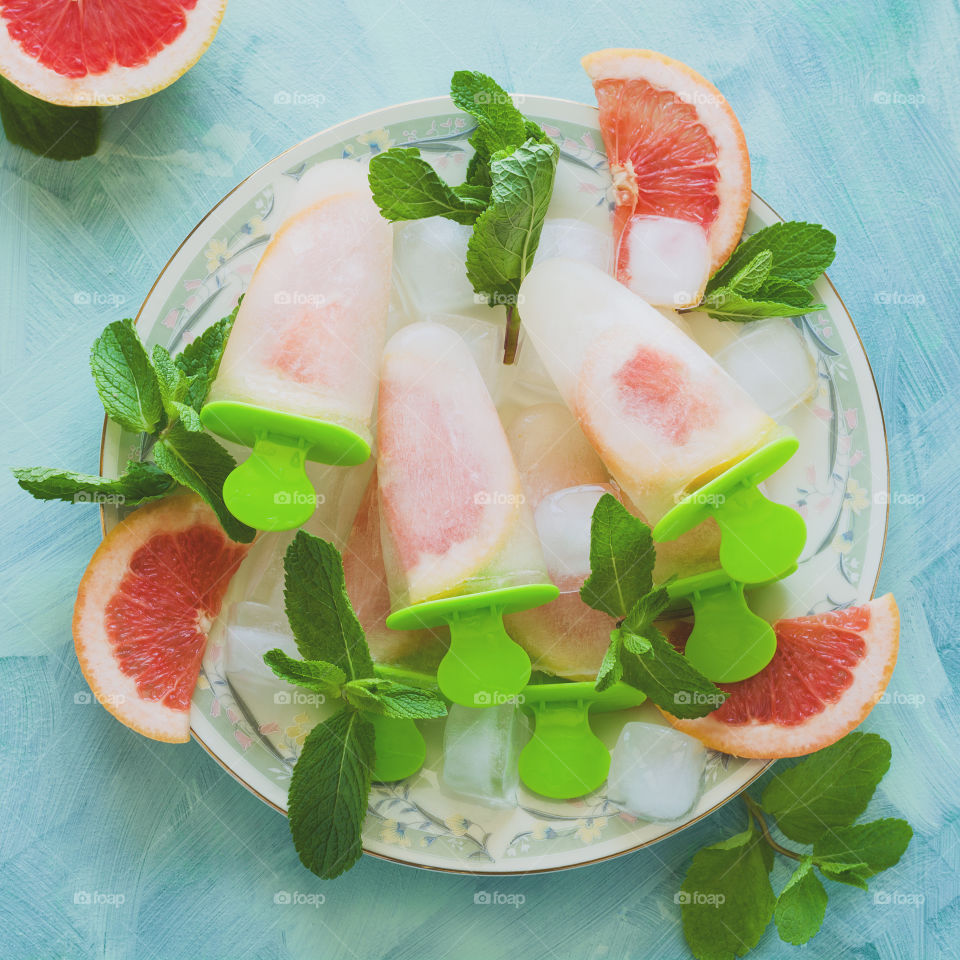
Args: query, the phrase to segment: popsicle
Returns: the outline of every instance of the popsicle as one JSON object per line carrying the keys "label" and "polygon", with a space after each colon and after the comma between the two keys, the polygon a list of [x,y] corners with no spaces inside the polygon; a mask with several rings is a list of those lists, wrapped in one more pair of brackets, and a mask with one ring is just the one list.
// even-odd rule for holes
{"label": "popsicle", "polygon": [[[564,404],[544,403],[521,409],[506,421],[506,431],[534,518],[550,576],[560,592],[558,599],[544,606],[512,614],[504,619],[509,634],[529,652],[535,668],[574,680],[594,679],[615,624],[611,617],[584,604],[578,593],[589,572],[590,529],[593,509],[604,492],[624,499],[620,490],[611,484],[605,467]],[[677,575],[687,576],[717,567],[719,531],[712,519],[681,536],[674,542],[657,545],[656,583]]]}
{"label": "popsicle", "polygon": [[502,614],[548,602],[558,595],[550,581],[516,466],[494,404],[466,345],[455,332],[439,324],[417,323],[401,329],[387,344],[382,363],[378,411],[378,466],[382,542],[393,611],[386,623],[392,630],[449,625],[451,645],[437,671],[441,691],[453,701],[468,706],[493,705],[519,693],[530,675],[529,657],[503,630]]}
{"label": "popsicle", "polygon": [[615,480],[645,517],[655,524],[654,539],[670,541],[712,515],[721,528],[720,563],[734,580],[757,583],[782,573],[797,559],[805,541],[805,526],[798,512],[766,500],[756,485],[785,463],[797,449],[797,440],[779,428],[709,355],[642,299],[593,266],[556,258],[533,267],[520,289],[524,326],[565,401]]}
{"label": "popsicle", "polygon": [[253,448],[251,457],[229,475],[223,489],[227,506],[239,519],[263,530],[282,530],[299,526],[311,515],[317,499],[303,468],[305,459],[343,465],[362,463],[370,454],[372,412],[376,394],[380,354],[385,340],[391,280],[392,229],[373,203],[361,165],[333,160],[309,170],[292,197],[293,212],[272,237],[254,273],[236,320],[201,420],[208,429],[228,439]]}

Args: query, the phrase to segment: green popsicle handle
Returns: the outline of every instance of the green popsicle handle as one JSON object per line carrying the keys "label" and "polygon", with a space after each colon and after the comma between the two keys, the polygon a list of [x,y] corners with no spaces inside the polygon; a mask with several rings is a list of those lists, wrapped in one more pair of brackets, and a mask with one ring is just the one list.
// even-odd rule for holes
{"label": "green popsicle handle", "polygon": [[423,765],[426,754],[426,745],[423,736],[412,719],[389,718],[379,714],[363,711],[363,715],[373,724],[375,736],[375,761],[371,779],[377,782],[391,782],[401,780],[416,773]]}
{"label": "green popsicle handle", "polygon": [[503,614],[537,606],[555,599],[560,591],[552,584],[531,584],[424,602],[395,611],[387,618],[386,625],[392,629],[415,629],[446,624],[450,631],[450,648],[438,667],[437,678],[441,693],[456,704],[472,707],[494,706],[517,696],[530,678],[531,666],[528,654],[508,636],[502,621]]}
{"label": "green popsicle handle", "polygon": [[268,531],[293,529],[303,524],[315,511],[317,496],[305,470],[306,460],[345,466],[363,463],[370,455],[370,445],[355,432],[338,424],[280,412],[236,401],[211,401],[201,409],[201,421],[206,428],[226,439],[252,448],[250,457],[231,472],[224,483],[223,496],[228,509],[238,519],[252,527]]}
{"label": "green popsicle handle", "polygon": [[792,508],[769,501],[756,486],[779,468],[797,451],[798,441],[791,434],[778,437],[691,494],[665,515],[653,530],[654,541],[671,541],[709,517],[714,517],[721,529],[720,564],[732,579],[747,583],[763,582],[779,575],[797,560],[807,539],[804,519]]}

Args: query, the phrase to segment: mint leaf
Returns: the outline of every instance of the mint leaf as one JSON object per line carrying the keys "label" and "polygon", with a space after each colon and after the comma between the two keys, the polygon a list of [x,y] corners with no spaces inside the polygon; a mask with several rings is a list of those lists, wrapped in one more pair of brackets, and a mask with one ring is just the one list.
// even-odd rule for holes
{"label": "mint leaf", "polygon": [[722,287],[706,295],[698,309],[705,311],[712,318],[723,321],[746,322],[772,317],[783,317],[796,316],[824,308],[822,304],[810,304],[802,306],[796,306],[786,303],[750,299],[735,292],[730,287]]}
{"label": "mint leaf", "polygon": [[286,613],[299,650],[304,659],[327,661],[341,668],[348,680],[372,677],[374,672],[372,661],[363,630],[354,612],[346,592],[341,554],[333,545],[301,530],[289,546],[284,560]]}
{"label": "mint leaf", "polygon": [[194,340],[172,359],[174,363],[192,381],[182,401],[199,411],[218,372],[223,353],[243,298],[242,295],[231,313],[210,326],[202,335]]}
{"label": "mint leaf", "polygon": [[154,457],[158,466],[180,483],[195,491],[212,507],[227,535],[237,542],[252,542],[257,531],[237,520],[228,510],[223,500],[222,492],[225,479],[236,465],[232,456],[210,434],[194,431],[179,419],[169,426],[154,447]]}
{"label": "mint leaf", "polygon": [[813,295],[807,287],[796,283],[792,281],[774,277],[768,277],[753,295],[754,299],[760,301],[771,301],[795,307],[803,307],[808,313],[823,308],[823,304],[814,304]]}
{"label": "mint leaf", "polygon": [[603,657],[595,682],[595,689],[599,692],[604,692],[623,677],[623,643],[621,630],[617,628],[611,632],[609,646]]}
{"label": "mint leaf", "polygon": [[4,77],[0,77],[0,117],[6,137],[13,144],[21,146],[35,154],[54,160],[75,160],[97,153],[102,125],[102,113],[99,107],[71,107],[52,104],[38,99],[23,91]]}
{"label": "mint leaf", "polygon": [[835,868],[844,867],[855,870],[858,877],[864,880],[895,865],[899,861],[912,839],[913,832],[909,822],[898,818],[885,818],[876,821],[828,830],[814,842],[813,855],[822,871],[829,864]]}
{"label": "mint leaf", "polygon": [[770,251],[773,259],[770,272],[772,276],[806,286],[816,279],[830,266],[835,256],[836,236],[820,225],[797,221],[787,221],[762,229],[740,243],[727,261],[710,279],[707,286],[708,293],[729,283],[731,279],[762,251]]}
{"label": "mint leaf", "polygon": [[[702,717],[717,709],[728,696],[699,672],[681,655],[658,629],[649,624],[642,636],[650,648],[639,656],[628,648],[621,655],[623,681],[646,694],[652,702],[674,716],[682,719]],[[620,630],[629,636],[629,629],[625,626]]]}
{"label": "mint leaf", "polygon": [[528,143],[507,154],[498,154],[491,160],[491,204],[476,221],[468,245],[466,261],[467,275],[477,293],[485,295],[490,302],[507,302],[514,305],[522,281],[532,265],[552,192],[559,151],[554,144]]}
{"label": "mint leaf", "polygon": [[828,900],[827,892],[813,870],[813,857],[805,856],[778,897],[774,912],[774,918],[780,938],[785,942],[798,945],[808,942],[821,928]]}
{"label": "mint leaf", "polygon": [[433,216],[442,216],[462,224],[473,224],[489,203],[489,188],[468,185],[456,189],[445,183],[428,163],[422,159],[417,148],[393,148],[375,155],[370,161],[369,182],[374,199],[384,217],[391,221],[415,220]]}
{"label": "mint leaf", "polygon": [[451,80],[451,98],[457,107],[475,118],[479,127],[470,142],[476,150],[489,156],[501,150],[519,146],[527,139],[526,120],[520,111],[515,107],[509,94],[487,75],[472,71],[456,71]]}
{"label": "mint leaf", "polygon": [[162,401],[166,415],[170,419],[175,419],[180,415],[178,407],[184,401],[192,383],[192,378],[188,377],[174,362],[169,353],[165,348],[158,344],[153,349],[151,359],[159,386]]}
{"label": "mint leaf", "polygon": [[779,828],[787,837],[802,843],[813,844],[831,829],[849,826],[866,808],[877,786],[889,767],[891,756],[890,744],[877,734],[853,732],[838,742],[809,756],[794,766],[774,776],[765,788],[761,801],[763,809],[777,818]]}
{"label": "mint leaf", "polygon": [[175,489],[177,485],[173,478],[151,462],[128,461],[126,471],[118,478],[114,479],[47,468],[14,468],[12,472],[22,488],[36,498],[43,500],[59,500],[78,503],[96,503],[113,502],[129,505],[139,504],[167,495]]}
{"label": "mint leaf", "polygon": [[655,551],[649,526],[633,515],[612,495],[604,494],[597,503],[591,520],[590,575],[581,586],[580,595],[582,600],[590,606],[617,618],[626,617],[631,610],[652,588],[652,574],[655,562]]}
{"label": "mint leaf", "polygon": [[854,886],[864,890],[869,889],[865,878],[870,875],[869,866],[863,862],[838,862],[826,861],[817,865],[822,874],[832,880]]}
{"label": "mint leaf", "polygon": [[362,855],[361,831],[366,812],[374,759],[374,730],[371,722],[352,709],[340,713],[314,727],[306,739],[292,775],[288,796],[288,813],[290,832],[301,862],[321,878],[332,879],[351,867]]}
{"label": "mint leaf", "polygon": [[298,660],[290,657],[279,648],[275,648],[266,652],[263,656],[264,661],[279,678],[330,697],[340,697],[340,687],[346,682],[346,676],[342,669],[326,661]]}
{"label": "mint leaf", "polygon": [[767,278],[770,273],[773,257],[772,252],[768,250],[762,250],[745,266],[732,277],[728,285],[731,290],[745,297],[750,297],[757,291]]}
{"label": "mint leaf", "polygon": [[684,935],[696,960],[732,960],[743,955],[758,943],[772,916],[776,899],[769,880],[770,860],[764,851],[768,849],[752,826],[747,831],[701,850],[694,856],[676,900],[680,901]]}
{"label": "mint leaf", "polygon": [[160,388],[156,375],[144,348],[137,334],[132,320],[126,319],[109,324],[92,346],[90,361],[95,384],[107,415],[127,430],[134,433],[154,433],[163,422],[164,412]]}
{"label": "mint leaf", "polygon": [[447,716],[446,705],[439,695],[431,691],[390,680],[370,677],[351,681],[344,686],[343,694],[348,703],[359,709],[397,719],[431,719]]}

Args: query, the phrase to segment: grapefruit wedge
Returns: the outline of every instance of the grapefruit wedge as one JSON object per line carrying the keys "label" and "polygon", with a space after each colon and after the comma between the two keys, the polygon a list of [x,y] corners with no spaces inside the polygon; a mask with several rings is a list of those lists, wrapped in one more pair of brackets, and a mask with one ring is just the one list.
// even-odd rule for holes
{"label": "grapefruit wedge", "polygon": [[[859,606],[774,623],[778,650],[769,664],[759,674],[737,683],[717,684],[730,695],[722,706],[704,718],[683,721],[663,712],[672,725],[716,750],[742,757],[771,759],[804,755],[831,745],[859,725],[884,692],[896,662],[899,633],[899,612],[891,593]],[[682,649],[686,640],[672,640]]]}
{"label": "grapefruit wedge", "polygon": [[0,74],[28,93],[48,102],[70,106],[114,105],[150,95],[174,82],[200,58],[216,34],[227,0],[83,0],[0,0]]}
{"label": "grapefruit wedge", "polygon": [[[728,102],[711,83],[681,62],[649,50],[605,49],[588,55],[581,61],[594,86],[599,106],[599,122],[616,191],[615,234],[618,279],[632,288],[635,274],[664,273],[682,280],[690,288],[670,306],[690,306],[699,301],[708,274],[723,264],[740,240],[751,198],[750,161],[742,129]],[[705,235],[706,251],[702,251],[696,232],[685,229],[685,224],[699,225]],[[659,302],[643,288],[633,291],[654,303]]]}
{"label": "grapefruit wedge", "polygon": [[138,508],[110,531],[94,554],[81,581],[74,610],[73,630],[78,661],[96,699],[123,723],[149,738],[169,742],[189,741],[189,709],[210,627],[217,615],[227,586],[250,546],[229,541],[209,507],[193,494],[183,493]]}

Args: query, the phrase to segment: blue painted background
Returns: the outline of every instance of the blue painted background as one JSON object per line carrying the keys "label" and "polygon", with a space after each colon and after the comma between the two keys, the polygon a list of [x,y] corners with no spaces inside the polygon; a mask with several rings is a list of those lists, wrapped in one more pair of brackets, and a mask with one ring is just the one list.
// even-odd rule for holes
{"label": "blue painted background", "polygon": [[[15,464],[51,464],[96,472],[102,415],[87,369],[87,347],[105,323],[134,313],[171,252],[205,212],[240,179],[282,150],[323,127],[384,105],[445,92],[452,70],[468,66],[491,73],[511,90],[593,101],[578,57],[604,45],[646,46],[682,58],[717,83],[733,104],[749,138],[755,187],[783,216],[823,222],[840,236],[832,277],[858,324],[878,380],[886,415],[895,496],[881,589],[895,591],[903,614],[902,656],[891,685],[901,702],[879,705],[867,723],[894,743],[894,765],[869,812],[910,818],[918,833],[904,861],[872,886],[923,903],[887,906],[852,888],[832,885],[828,920],[806,956],[881,958],[960,956],[960,844],[957,707],[959,526],[956,493],[960,455],[960,329],[957,310],[960,125],[956,42],[960,20],[953,0],[679,3],[568,0],[548,5],[540,0],[491,0],[483,4],[366,0],[344,2],[231,0],[222,30],[192,73],[158,96],[111,111],[98,156],[59,166],[0,143],[0,398],[4,458]],[[672,840],[627,857],[577,871],[528,878],[478,879],[418,871],[367,858],[338,882],[322,882],[300,868],[283,820],[230,779],[196,744],[172,748],[140,739],[96,707],[73,700],[86,689],[73,654],[69,622],[76,583],[100,536],[96,510],[33,501],[0,476],[3,630],[0,640],[0,958],[413,958],[633,958],[686,956],[673,897],[693,850],[739,828],[745,816],[739,800]],[[473,904],[478,890],[523,894],[521,907]],[[323,906],[274,904],[278,891],[325,895]],[[795,955],[769,931],[753,955],[759,958]],[[122,895],[123,904],[76,905],[77,891]],[[275,105],[280,91],[304,94],[309,105]]]}

